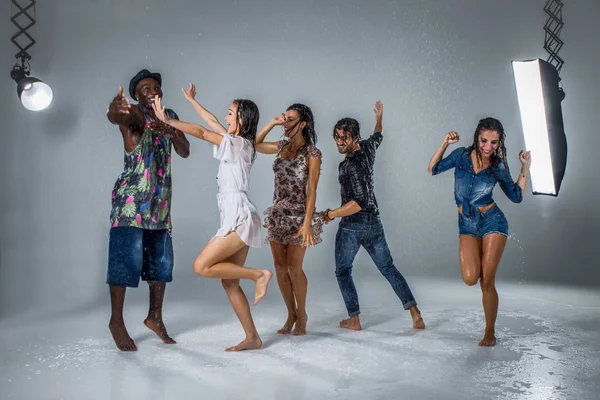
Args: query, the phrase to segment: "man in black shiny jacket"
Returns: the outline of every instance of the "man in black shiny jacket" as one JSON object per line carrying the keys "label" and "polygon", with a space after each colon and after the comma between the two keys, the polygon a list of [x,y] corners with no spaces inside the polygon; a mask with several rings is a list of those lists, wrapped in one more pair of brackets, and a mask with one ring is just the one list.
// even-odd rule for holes
{"label": "man in black shiny jacket", "polygon": [[341,207],[325,212],[327,223],[336,218],[341,217],[337,233],[335,247],[336,277],[350,318],[340,321],[340,327],[355,330],[361,330],[359,316],[360,312],[358,296],[352,277],[353,261],[360,247],[364,247],[381,273],[386,278],[401,301],[405,310],[410,310],[414,329],[423,329],[425,326],[415,299],[405,279],[395,266],[386,241],[374,191],[374,178],[373,173],[376,151],[383,139],[382,130],[383,104],[378,100],[375,105],[376,125],[373,133],[367,140],[360,140],[360,127],[357,120],[350,118],[344,118],[337,122],[333,131],[333,137],[339,152],[346,156],[339,166],[339,180],[341,187]]}

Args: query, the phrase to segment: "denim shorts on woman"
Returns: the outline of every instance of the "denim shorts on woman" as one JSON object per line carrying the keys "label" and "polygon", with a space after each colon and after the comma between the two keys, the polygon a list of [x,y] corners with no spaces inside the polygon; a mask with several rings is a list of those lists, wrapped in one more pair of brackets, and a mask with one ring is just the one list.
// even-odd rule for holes
{"label": "denim shorts on woman", "polygon": [[459,235],[467,234],[479,238],[491,233],[499,233],[508,236],[508,223],[506,218],[503,213],[497,205],[493,205],[490,209],[471,218],[463,216],[460,212],[458,216]]}
{"label": "denim shorts on woman", "polygon": [[109,240],[109,254],[107,280],[108,285],[138,287],[140,276],[144,281],[165,282],[171,282],[174,258],[173,253],[171,234],[168,230],[153,230],[130,227],[118,227],[110,229]]}

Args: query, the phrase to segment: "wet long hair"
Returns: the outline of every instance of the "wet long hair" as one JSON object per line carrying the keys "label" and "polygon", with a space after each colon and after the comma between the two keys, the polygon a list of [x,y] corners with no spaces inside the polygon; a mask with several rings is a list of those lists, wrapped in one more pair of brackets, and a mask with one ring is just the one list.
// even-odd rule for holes
{"label": "wet long hair", "polygon": [[334,127],[333,132],[333,138],[336,139],[336,130],[341,130],[349,134],[352,140],[361,140],[360,131],[360,127],[359,123],[356,119],[350,118],[344,118],[339,120]]}
{"label": "wet long hair", "polygon": [[256,158],[255,143],[259,118],[259,111],[257,105],[252,101],[248,99],[235,99],[232,103],[237,104],[236,123],[240,127],[239,136],[248,140],[252,143],[253,149],[253,160]]}
{"label": "wet long hair", "polygon": [[303,136],[307,145],[315,145],[317,142],[317,138],[314,126],[314,119],[313,114],[311,108],[303,104],[295,103],[288,107],[286,111],[294,110],[298,113],[299,117],[299,122],[297,123],[305,122],[306,124],[302,131]]}
{"label": "wet long hair", "polygon": [[499,143],[497,149],[490,157],[491,165],[496,166],[501,162],[503,163],[507,171],[509,171],[506,155],[505,138],[506,138],[504,129],[502,123],[498,120],[492,117],[488,117],[480,120],[474,133],[472,148],[475,150],[477,159],[481,166],[483,161],[479,145],[479,137],[481,133],[486,130],[495,131],[499,134]]}

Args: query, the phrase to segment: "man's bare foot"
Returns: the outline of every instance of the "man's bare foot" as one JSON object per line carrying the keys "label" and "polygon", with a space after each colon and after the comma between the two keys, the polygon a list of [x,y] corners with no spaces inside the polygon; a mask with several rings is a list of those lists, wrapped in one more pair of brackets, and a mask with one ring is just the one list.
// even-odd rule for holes
{"label": "man's bare foot", "polygon": [[144,320],[144,325],[157,334],[162,341],[167,344],[174,344],[177,342],[170,337],[167,332],[166,328],[162,320],[156,320],[149,317]]}
{"label": "man's bare foot", "polygon": [[268,270],[259,270],[262,274],[256,281],[256,287],[254,305],[255,305],[266,295],[267,289],[268,284],[273,274]]}
{"label": "man's bare foot", "polygon": [[362,329],[359,318],[358,316],[354,316],[347,319],[340,321],[339,326],[346,329],[357,330],[357,331]]}
{"label": "man's bare foot", "polygon": [[289,334],[291,331],[297,318],[295,314],[288,314],[288,317],[285,323],[282,328],[277,331],[277,333],[282,334]]}
{"label": "man's bare foot", "polygon": [[125,323],[116,323],[112,321],[109,324],[109,329],[112,335],[116,345],[119,350],[124,351],[137,351],[137,347],[132,339],[129,335],[124,324]]}
{"label": "man's bare foot", "polygon": [[496,342],[495,331],[494,329],[488,330],[486,329],[483,339],[480,341],[479,346],[486,347],[488,347],[495,346]]}
{"label": "man's bare foot", "polygon": [[305,313],[303,316],[298,316],[292,333],[293,335],[298,336],[306,335],[306,328],[308,317]]}
{"label": "man's bare foot", "polygon": [[425,329],[425,325],[423,320],[421,316],[420,310],[415,306],[409,308],[413,322],[413,329]]}
{"label": "man's bare foot", "polygon": [[247,338],[243,341],[238,344],[238,345],[227,348],[225,351],[230,352],[240,351],[247,350],[253,350],[261,348],[262,344],[261,338],[257,336],[252,338]]}

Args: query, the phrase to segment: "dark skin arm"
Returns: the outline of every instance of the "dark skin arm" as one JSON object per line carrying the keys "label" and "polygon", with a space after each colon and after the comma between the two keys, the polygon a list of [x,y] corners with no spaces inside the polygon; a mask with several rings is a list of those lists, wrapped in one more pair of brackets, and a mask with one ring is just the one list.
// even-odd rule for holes
{"label": "dark skin arm", "polygon": [[[126,152],[132,151],[136,148],[143,133],[145,122],[145,117],[141,110],[137,107],[133,107],[128,98],[124,95],[123,88],[119,87],[118,93],[108,106],[107,117],[112,124],[118,125],[123,137]],[[189,157],[189,143],[183,132],[179,131],[157,120],[152,123],[152,128],[158,132],[171,138],[176,152],[183,158]],[[178,119],[178,115],[174,116]]]}
{"label": "dark skin arm", "polygon": [[[161,121],[157,119],[151,123],[151,127],[155,130],[162,133],[164,135],[171,138],[174,148],[177,154],[183,158],[187,158],[190,153],[190,144],[183,132],[171,126],[167,125]],[[174,119],[179,120],[178,114],[174,113]]]}
{"label": "dark skin arm", "polygon": [[143,113],[136,107],[132,107],[130,102],[124,94],[122,87],[119,87],[118,94],[113,99],[109,105],[107,113],[107,117],[110,122],[115,125],[118,125],[123,137],[125,149],[127,151],[131,151],[136,148],[143,131],[145,120]]}

